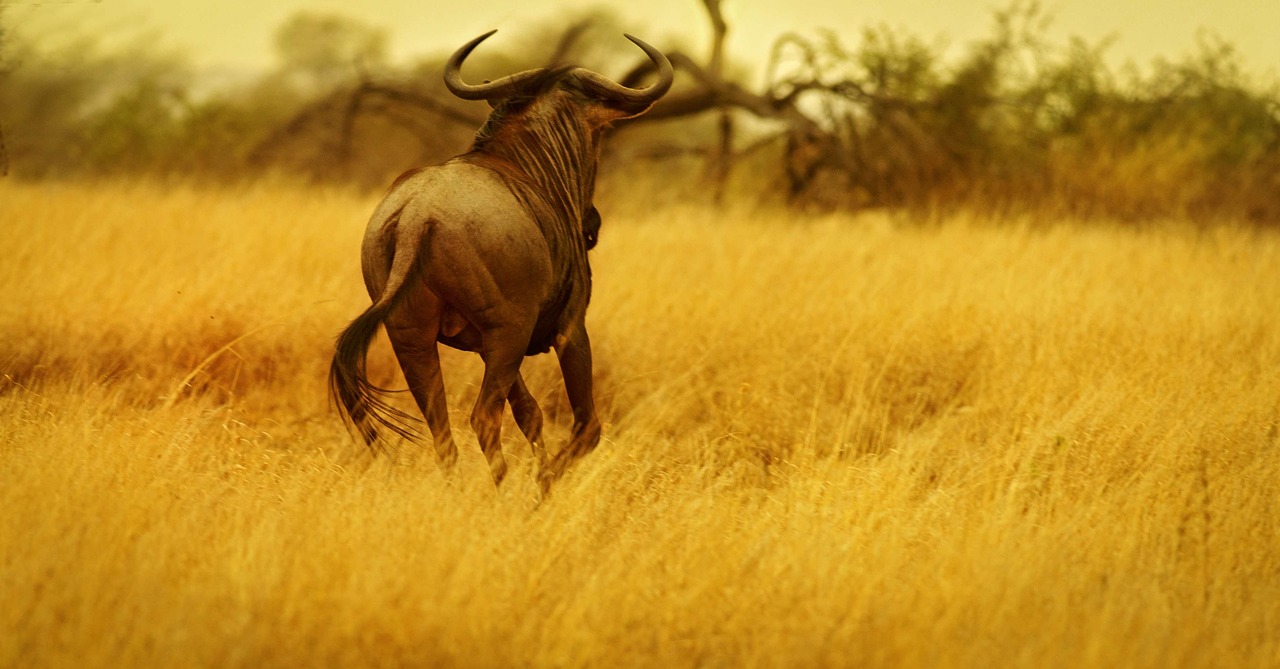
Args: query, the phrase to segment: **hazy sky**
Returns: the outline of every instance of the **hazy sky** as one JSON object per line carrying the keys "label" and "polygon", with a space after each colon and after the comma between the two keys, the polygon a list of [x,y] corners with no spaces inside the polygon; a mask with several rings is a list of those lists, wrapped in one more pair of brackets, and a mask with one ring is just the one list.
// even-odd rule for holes
{"label": "hazy sky", "polygon": [[[20,28],[34,28],[54,38],[79,31],[100,33],[118,39],[154,38],[162,47],[183,52],[197,67],[220,69],[261,68],[272,63],[271,33],[285,18],[301,9],[331,11],[358,18],[389,30],[391,55],[397,61],[450,48],[492,27],[503,30],[495,39],[520,39],[523,26],[583,7],[601,4],[614,9],[634,32],[659,46],[679,35],[699,46],[705,44],[707,26],[699,0],[564,0],[556,3],[527,0],[464,0],[444,3],[437,0],[213,0],[9,0],[6,20]],[[1052,36],[1080,35],[1092,43],[1111,34],[1117,38],[1108,53],[1116,64],[1130,59],[1145,66],[1158,56],[1174,57],[1192,52],[1201,29],[1207,29],[1238,46],[1250,70],[1274,79],[1280,71],[1280,0],[1049,0],[1043,3],[1056,18]],[[885,23],[929,40],[944,34],[953,50],[990,33],[992,9],[1009,5],[1002,0],[724,0],[731,26],[730,51],[736,57],[758,59],[776,35],[789,30],[810,34],[819,29],[832,29],[851,44],[863,26]]]}

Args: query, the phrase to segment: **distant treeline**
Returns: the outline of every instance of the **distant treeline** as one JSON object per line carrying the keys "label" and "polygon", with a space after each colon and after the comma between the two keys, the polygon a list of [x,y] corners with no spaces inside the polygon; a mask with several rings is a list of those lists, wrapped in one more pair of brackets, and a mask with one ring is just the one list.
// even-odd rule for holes
{"label": "distant treeline", "polygon": [[[753,93],[727,73],[714,82],[690,60],[678,75],[672,105],[697,85],[719,96],[687,113],[668,112],[615,133],[604,166],[601,191],[644,188],[694,197],[757,198],[819,208],[889,207],[928,212],[961,206],[1003,213],[1036,212],[1142,220],[1168,218],[1245,219],[1271,225],[1280,222],[1280,91],[1251,79],[1231,45],[1205,37],[1195,54],[1118,71],[1104,63],[1105,46],[1076,39],[1057,45],[1046,38],[1044,15],[1033,4],[998,12],[991,36],[945,58],[942,47],[881,27],[855,34],[782,35],[769,52],[764,89]],[[53,51],[37,49],[31,37],[4,33],[0,116],[10,178],[63,178],[155,174],[240,181],[270,172],[376,188],[408,167],[441,160],[465,149],[486,108],[451,100],[438,83],[443,55],[394,69],[384,62],[385,32],[345,18],[300,13],[277,30],[278,68],[248,80],[218,83],[194,79],[180,60],[145,46],[106,52],[90,41]],[[481,75],[544,64],[547,58],[587,61],[633,56],[616,37],[623,29],[616,18],[598,11],[572,27],[547,28],[546,51],[515,57],[496,44],[473,57]],[[758,81],[758,67],[732,62],[722,70]]]}

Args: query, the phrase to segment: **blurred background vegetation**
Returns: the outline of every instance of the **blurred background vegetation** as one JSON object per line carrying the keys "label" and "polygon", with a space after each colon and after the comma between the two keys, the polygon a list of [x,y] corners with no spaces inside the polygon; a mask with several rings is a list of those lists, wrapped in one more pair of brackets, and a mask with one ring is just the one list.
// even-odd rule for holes
{"label": "blurred background vegetation", "polygon": [[[1047,40],[1048,15],[1036,4],[1020,3],[994,14],[989,35],[953,58],[922,37],[875,26],[856,34],[779,35],[763,65],[723,61],[720,49],[696,57],[673,49],[678,85],[648,116],[618,128],[607,146],[599,198],[602,204],[643,204],[655,196],[787,205],[806,210],[889,208],[928,213],[964,207],[994,214],[1046,213],[1137,221],[1242,219],[1274,227],[1280,220],[1280,90],[1248,76],[1231,44],[1205,36],[1196,51],[1174,60],[1118,69],[1105,65],[1106,42]],[[387,30],[336,14],[298,13],[275,29],[275,68],[243,80],[214,82],[195,77],[182,58],[144,43],[108,48],[90,35],[54,50],[39,47],[38,37],[6,29],[0,2],[0,164],[11,179],[75,179],[132,176],[241,181],[273,176],[378,190],[407,168],[443,160],[466,150],[488,107],[452,99],[440,84],[444,53],[395,68],[386,59]],[[530,28],[540,39],[488,43],[468,61],[468,77],[476,79],[555,62],[578,62],[636,86],[646,77],[641,55],[618,37],[626,28],[604,9]],[[718,13],[719,0],[703,0],[718,45],[732,32]]]}

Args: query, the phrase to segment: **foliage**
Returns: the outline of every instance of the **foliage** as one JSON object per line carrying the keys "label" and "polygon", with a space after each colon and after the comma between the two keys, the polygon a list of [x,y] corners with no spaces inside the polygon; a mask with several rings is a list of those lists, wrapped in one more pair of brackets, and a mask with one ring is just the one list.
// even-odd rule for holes
{"label": "foliage", "polygon": [[1224,43],[1204,40],[1198,52],[1176,63],[1157,63],[1149,74],[1130,73],[1123,82],[1103,64],[1104,45],[1090,45],[1078,39],[1060,48],[1042,38],[1046,24],[1036,4],[998,12],[993,37],[972,46],[958,61],[948,64],[922,42],[869,28],[856,48],[845,48],[833,34],[816,40],[789,37],[807,66],[774,83],[816,98],[825,135],[807,140],[818,145],[791,185],[796,197],[824,199],[838,205],[932,208],[956,204],[1003,208],[1052,208],[1065,213],[1143,219],[1160,217],[1228,215],[1275,222],[1280,219],[1280,97],[1275,89],[1259,89],[1245,78],[1237,53]]}
{"label": "foliage", "polygon": [[386,31],[337,14],[323,14],[304,11],[289,17],[275,32],[274,44],[284,71],[303,77],[309,87],[321,90],[329,89],[349,79],[354,72],[367,71],[385,64]]}
{"label": "foliage", "polygon": [[[1145,69],[1114,70],[1105,63],[1106,46],[1077,39],[1058,45],[1045,38],[1049,17],[1033,2],[997,12],[990,36],[952,55],[941,45],[883,27],[867,27],[851,44],[843,34],[783,35],[773,47],[766,74],[768,96],[793,101],[804,123],[747,122],[759,109],[738,110],[733,197],[784,199],[798,206],[824,209],[899,208],[925,212],[961,207],[1003,212],[1030,210],[1131,219],[1236,217],[1271,224],[1280,221],[1280,91],[1247,78],[1232,46],[1207,37],[1195,53]],[[106,53],[90,40],[58,54],[39,51],[29,37],[7,34],[0,115],[12,173],[27,178],[135,173],[172,173],[238,180],[270,171],[299,174],[307,179],[379,187],[404,169],[446,158],[464,149],[485,110],[452,101],[439,85],[440,56],[394,69],[385,63],[385,31],[342,16],[301,13],[287,20],[275,33],[280,66],[257,79],[214,91],[201,89],[178,60],[140,44],[118,53]],[[654,170],[633,161],[667,160],[663,189],[703,197],[706,171],[691,155],[721,156],[723,122],[705,113],[620,131],[608,150],[627,159],[607,166],[600,185],[607,193],[611,174],[624,181]],[[560,60],[608,63],[617,53],[618,18],[595,10],[565,28],[562,19],[538,28],[539,37],[508,52],[484,49],[468,66],[481,77]],[[726,64],[726,72],[743,73],[742,64]]]}

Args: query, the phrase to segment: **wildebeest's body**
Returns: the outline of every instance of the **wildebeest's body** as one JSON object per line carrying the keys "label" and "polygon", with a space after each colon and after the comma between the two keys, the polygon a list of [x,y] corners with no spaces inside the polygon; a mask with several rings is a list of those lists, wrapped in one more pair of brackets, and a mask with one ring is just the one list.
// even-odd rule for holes
{"label": "wildebeest's body", "polygon": [[[456,457],[436,348],[437,342],[482,355],[485,371],[471,421],[497,483],[507,470],[499,443],[500,414],[506,401],[539,459],[543,488],[570,460],[594,449],[601,433],[592,398],[591,350],[584,320],[592,286],[587,251],[594,245],[601,220],[592,203],[601,134],[611,121],[642,113],[671,85],[670,63],[653,48],[631,37],[658,66],[660,81],[646,90],[627,89],[583,69],[534,70],[480,86],[465,85],[456,74],[462,60],[487,34],[458,50],[446,68],[446,83],[460,97],[489,100],[495,107],[470,152],[441,165],[414,170],[398,178],[371,217],[362,246],[364,280],[373,304],[340,335],[329,382],[339,404],[369,444],[377,443],[377,423],[407,437],[415,434],[407,416],[387,404],[363,374],[363,357],[379,325],[384,325],[414,398],[423,413],[442,462],[449,466]],[[574,416],[571,442],[554,463],[548,461],[541,442],[542,413],[518,373],[522,357],[553,349],[557,352]]]}
{"label": "wildebeest's body", "polygon": [[[404,300],[418,302],[428,299],[414,293],[428,289],[443,303],[439,341],[460,350],[481,352],[480,328],[484,325],[483,314],[516,307],[537,314],[526,351],[528,355],[550,351],[556,334],[583,315],[590,289],[590,277],[572,276],[571,267],[585,263],[585,248],[569,262],[553,258],[544,231],[519,203],[499,176],[464,156],[439,166],[420,169],[398,182],[375,211],[366,232],[362,250],[362,265],[369,294],[374,299],[384,291],[397,239],[419,245],[419,280],[405,287]],[[509,304],[494,304],[493,296],[502,295]]]}

